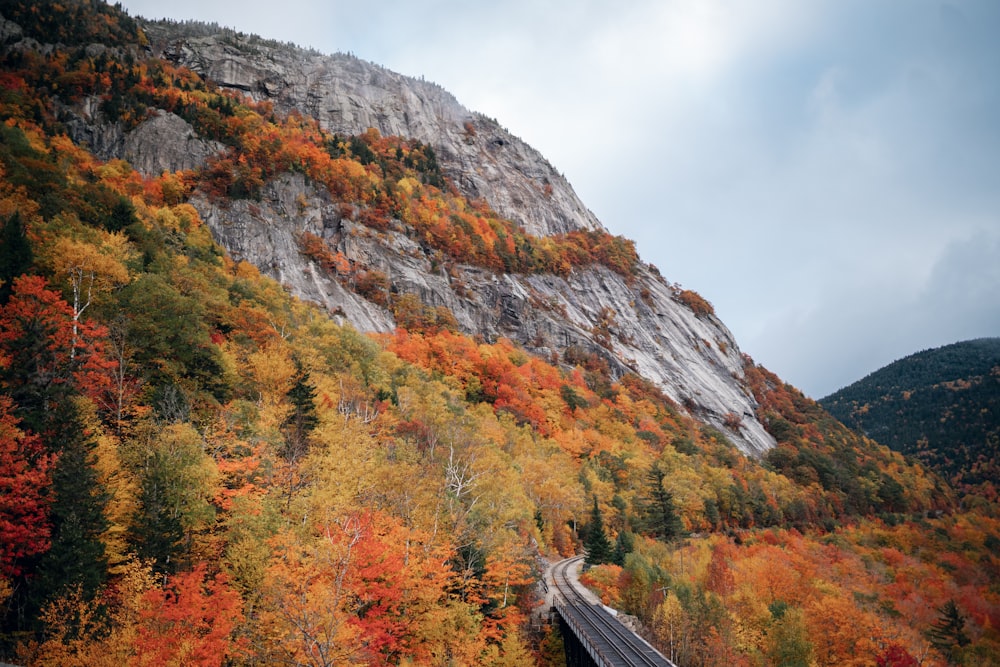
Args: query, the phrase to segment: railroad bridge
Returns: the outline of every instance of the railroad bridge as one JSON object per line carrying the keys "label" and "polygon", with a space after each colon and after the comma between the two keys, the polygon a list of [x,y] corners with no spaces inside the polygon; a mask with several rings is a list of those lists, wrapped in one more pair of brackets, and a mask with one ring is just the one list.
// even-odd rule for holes
{"label": "railroad bridge", "polygon": [[562,560],[552,567],[552,577],[555,587],[554,608],[558,616],[565,647],[568,667],[677,667],[625,626],[601,606],[590,601],[579,592],[569,576],[571,568],[575,568],[583,556]]}

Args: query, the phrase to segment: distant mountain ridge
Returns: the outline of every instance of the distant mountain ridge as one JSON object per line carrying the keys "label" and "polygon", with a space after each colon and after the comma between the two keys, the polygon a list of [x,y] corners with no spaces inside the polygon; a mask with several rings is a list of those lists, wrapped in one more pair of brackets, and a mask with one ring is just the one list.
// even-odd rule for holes
{"label": "distant mountain ridge", "polygon": [[997,457],[1000,450],[1000,338],[985,338],[957,343],[916,353],[887,365],[862,379],[820,400],[820,404],[843,423],[896,450],[915,457],[961,484],[997,483],[999,470]]}

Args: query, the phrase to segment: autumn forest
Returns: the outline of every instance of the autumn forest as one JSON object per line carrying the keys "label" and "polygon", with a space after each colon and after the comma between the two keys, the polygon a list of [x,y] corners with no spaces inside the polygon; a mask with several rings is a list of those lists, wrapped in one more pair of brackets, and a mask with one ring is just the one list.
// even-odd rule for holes
{"label": "autumn forest", "polygon": [[[762,421],[779,444],[757,460],[638,375],[613,373],[602,356],[578,347],[544,359],[503,338],[491,342],[461,332],[451,311],[395,290],[386,274],[348,260],[317,236],[302,235],[298,250],[348,289],[394,314],[395,333],[363,335],[223,251],[189,200],[197,193],[218,202],[254,199],[268,180],[292,171],[329,192],[345,214],[377,234],[395,228],[453,262],[502,272],[565,275],[595,263],[627,278],[639,260],[631,241],[593,230],[534,237],[478,200],[469,200],[443,175],[432,147],[406,137],[330,134],[311,119],[223,90],[194,72],[148,56],[139,22],[100,1],[3,2],[0,15],[24,31],[0,45],[0,659],[27,665],[564,665],[558,630],[532,619],[545,563],[588,550],[586,581],[608,604],[638,618],[651,642],[679,665],[1000,665],[1000,515],[991,483],[960,492],[928,468],[844,427],[817,404],[747,357],[744,370]],[[223,149],[203,168],[146,177],[123,160],[102,161],[68,137],[66,109],[95,100],[104,114],[129,129],[158,113],[173,112]],[[704,298],[686,290],[677,297],[697,314],[712,312]]]}

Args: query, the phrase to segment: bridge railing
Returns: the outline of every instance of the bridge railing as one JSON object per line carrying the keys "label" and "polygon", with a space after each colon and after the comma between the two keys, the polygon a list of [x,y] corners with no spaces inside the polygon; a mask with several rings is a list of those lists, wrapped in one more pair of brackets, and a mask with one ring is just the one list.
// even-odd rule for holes
{"label": "bridge railing", "polygon": [[595,645],[579,620],[576,616],[571,605],[567,604],[556,604],[555,608],[560,617],[571,629],[574,636],[583,648],[599,667],[613,667],[614,664],[602,653],[599,647]]}

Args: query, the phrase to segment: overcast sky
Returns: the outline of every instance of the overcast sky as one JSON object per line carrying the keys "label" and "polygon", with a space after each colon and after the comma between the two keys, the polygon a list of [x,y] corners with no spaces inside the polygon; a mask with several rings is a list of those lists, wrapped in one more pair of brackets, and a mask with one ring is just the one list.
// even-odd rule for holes
{"label": "overcast sky", "polygon": [[203,20],[329,52],[341,51],[443,85],[468,108],[485,113],[541,151],[566,177],[611,232],[634,239],[643,258],[657,265],[666,278],[699,292],[712,302],[744,352],[817,399],[904,355],[957,341],[1000,334],[1000,2],[985,0],[520,0],[501,2],[462,0],[123,0],[131,15]]}

